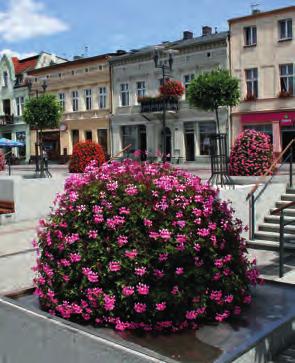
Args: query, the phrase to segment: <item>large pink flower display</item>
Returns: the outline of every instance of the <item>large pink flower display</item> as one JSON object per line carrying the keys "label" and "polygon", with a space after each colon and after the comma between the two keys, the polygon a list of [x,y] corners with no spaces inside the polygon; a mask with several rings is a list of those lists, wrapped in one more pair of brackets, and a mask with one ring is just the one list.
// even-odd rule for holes
{"label": "large pink flower display", "polygon": [[230,174],[234,176],[261,176],[269,169],[273,161],[273,148],[271,143],[270,136],[262,132],[257,131],[255,130],[247,129],[239,135],[231,152],[230,159]]}
{"label": "large pink flower display", "polygon": [[208,321],[221,321],[240,314],[243,307],[251,302],[250,284],[255,285],[259,279],[255,264],[247,260],[245,242],[240,235],[242,228],[241,222],[234,219],[232,210],[228,203],[218,199],[218,192],[200,181],[198,177],[172,167],[168,164],[153,164],[127,160],[103,165],[99,168],[89,165],[84,174],[73,175],[67,180],[64,193],[57,196],[54,208],[48,220],[41,220],[35,247],[39,250],[35,279],[36,291],[43,309],[55,315],[78,322],[113,327],[117,330],[131,329],[160,332],[164,331],[175,332],[188,328],[197,328],[199,324]]}

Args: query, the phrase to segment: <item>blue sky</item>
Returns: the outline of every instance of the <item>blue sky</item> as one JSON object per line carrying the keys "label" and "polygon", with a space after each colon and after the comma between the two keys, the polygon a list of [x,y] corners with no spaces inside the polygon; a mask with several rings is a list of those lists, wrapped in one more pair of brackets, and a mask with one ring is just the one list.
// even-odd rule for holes
{"label": "blue sky", "polygon": [[37,53],[43,50],[57,54],[71,59],[75,55],[80,55],[84,53],[87,45],[89,56],[121,49],[127,50],[163,41],[179,39],[183,30],[190,30],[199,36],[202,25],[209,25],[220,30],[227,30],[227,19],[249,14],[251,10],[251,4],[260,3],[260,9],[265,10],[294,5],[294,1],[288,0],[245,0],[124,0],[0,0],[0,52],[7,51],[14,52],[22,56]]}

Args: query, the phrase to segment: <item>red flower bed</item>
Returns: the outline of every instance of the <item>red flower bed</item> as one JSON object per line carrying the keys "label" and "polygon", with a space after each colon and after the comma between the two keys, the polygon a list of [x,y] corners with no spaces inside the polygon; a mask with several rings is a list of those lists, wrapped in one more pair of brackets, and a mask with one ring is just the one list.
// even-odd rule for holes
{"label": "red flower bed", "polygon": [[105,157],[103,149],[99,144],[94,143],[91,141],[87,141],[78,143],[74,146],[73,153],[70,160],[69,169],[70,173],[83,173],[86,167],[91,161],[95,160],[98,166],[102,165],[105,161]]}
{"label": "red flower bed", "polygon": [[184,93],[185,89],[183,85],[180,81],[174,80],[168,80],[160,87],[160,91],[161,95],[168,97],[173,96],[181,97]]}
{"label": "red flower bed", "polygon": [[271,165],[273,161],[273,150],[270,138],[267,134],[253,130],[248,129],[241,133],[238,137],[232,150],[230,157],[230,174],[236,176],[259,176],[264,174]]}

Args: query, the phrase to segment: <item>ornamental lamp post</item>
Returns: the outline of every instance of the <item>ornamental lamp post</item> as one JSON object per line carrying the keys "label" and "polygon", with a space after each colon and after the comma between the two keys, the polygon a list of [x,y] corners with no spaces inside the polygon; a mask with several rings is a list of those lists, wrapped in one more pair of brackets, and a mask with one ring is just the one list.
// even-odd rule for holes
{"label": "ornamental lamp post", "polygon": [[[154,49],[154,54],[153,58],[154,60],[155,68],[163,70],[162,71],[162,84],[163,86],[166,80],[167,79],[168,79],[171,74],[174,60],[173,55],[177,53],[178,53],[178,51],[173,49],[168,49],[163,46],[156,46]],[[166,154],[167,150],[166,149],[166,121],[167,101],[165,97],[163,97],[163,103],[162,126],[162,162],[166,162],[167,157]],[[168,66],[164,61],[160,63],[160,58],[161,54],[168,54]]]}
{"label": "ornamental lamp post", "polygon": [[[40,151],[41,163],[40,177],[43,178],[45,177],[44,168],[44,155],[45,151],[43,148],[43,133],[41,128],[40,133],[41,139],[39,136],[39,147]],[[43,93],[44,95],[48,86],[48,83],[47,78],[43,77],[45,78],[40,78],[40,82],[41,80],[42,82],[41,86],[43,90]]]}

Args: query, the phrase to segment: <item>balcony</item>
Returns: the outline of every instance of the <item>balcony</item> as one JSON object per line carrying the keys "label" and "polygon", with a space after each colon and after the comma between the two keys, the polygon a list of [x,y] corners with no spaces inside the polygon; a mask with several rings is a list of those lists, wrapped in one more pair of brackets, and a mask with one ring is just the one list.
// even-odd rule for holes
{"label": "balcony", "polygon": [[0,126],[3,126],[10,125],[14,124],[14,115],[0,115]]}
{"label": "balcony", "polygon": [[138,100],[141,106],[140,113],[163,112],[164,104],[166,104],[166,110],[169,111],[175,111],[175,112],[179,110],[179,102],[178,98],[171,97],[166,99],[161,97],[145,97]]}

